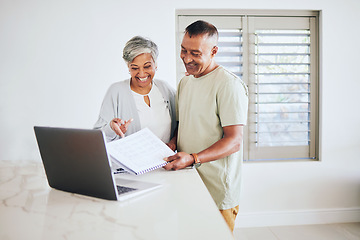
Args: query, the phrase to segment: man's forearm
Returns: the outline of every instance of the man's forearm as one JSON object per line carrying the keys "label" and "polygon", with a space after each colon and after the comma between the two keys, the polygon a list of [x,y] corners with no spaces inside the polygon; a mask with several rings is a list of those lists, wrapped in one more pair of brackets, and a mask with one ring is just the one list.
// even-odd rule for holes
{"label": "man's forearm", "polygon": [[223,158],[232,154],[240,150],[242,142],[243,136],[243,126],[241,125],[234,125],[232,126],[228,126],[223,128],[224,130],[224,137],[212,145],[208,148],[198,153],[197,154],[200,161],[202,163],[208,162]]}

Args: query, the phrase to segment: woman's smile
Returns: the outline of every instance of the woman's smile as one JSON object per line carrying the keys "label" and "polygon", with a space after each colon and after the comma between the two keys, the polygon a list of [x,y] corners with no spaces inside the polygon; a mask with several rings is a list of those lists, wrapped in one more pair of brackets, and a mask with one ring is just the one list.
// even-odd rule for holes
{"label": "woman's smile", "polygon": [[148,76],[144,78],[136,77],[142,82],[146,82],[148,78]]}

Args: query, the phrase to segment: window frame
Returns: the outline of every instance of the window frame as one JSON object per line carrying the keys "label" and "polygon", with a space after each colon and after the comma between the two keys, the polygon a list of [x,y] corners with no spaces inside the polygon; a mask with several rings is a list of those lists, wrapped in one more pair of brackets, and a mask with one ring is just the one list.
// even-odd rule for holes
{"label": "window frame", "polygon": [[[278,18],[289,17],[309,18],[311,31],[310,53],[311,57],[310,81],[311,83],[310,96],[312,104],[311,107],[311,124],[315,125],[310,132],[312,141],[309,145],[309,157],[305,158],[289,157],[289,154],[284,154],[283,157],[271,158],[267,158],[261,157],[265,154],[256,155],[253,148],[254,144],[250,143],[251,139],[250,137],[249,126],[245,127],[244,136],[244,161],[283,161],[292,160],[290,161],[301,160],[320,161],[320,85],[321,81],[320,62],[320,17],[321,11],[315,10],[250,10],[224,9],[220,10],[204,9],[177,9],[175,14],[176,18],[176,65],[177,83],[179,82],[185,71],[184,67],[179,57],[181,40],[183,36],[182,32],[188,24],[188,22],[193,22],[200,19],[211,22],[220,29],[225,27],[232,28],[240,27],[243,31],[243,47],[243,76],[242,80],[249,86],[251,82],[248,78],[256,75],[250,73],[251,61],[251,54],[248,46],[251,40],[249,29],[255,29],[255,27],[249,25],[253,24],[251,18],[262,17]],[[296,151],[296,148],[286,147],[271,147],[268,149],[262,148],[263,152],[277,150],[287,148],[289,152]],[[184,17],[190,20],[186,23],[179,19]],[[251,100],[249,95],[249,104],[254,104]],[[251,106],[248,107],[250,112]],[[291,27],[291,20],[289,24]]]}

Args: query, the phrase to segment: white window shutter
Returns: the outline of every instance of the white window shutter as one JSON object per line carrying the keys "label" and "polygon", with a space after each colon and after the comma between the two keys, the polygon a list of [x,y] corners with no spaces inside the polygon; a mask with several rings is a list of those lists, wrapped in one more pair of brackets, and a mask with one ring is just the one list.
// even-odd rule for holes
{"label": "white window shutter", "polygon": [[316,125],[312,120],[311,116],[317,112],[312,112],[312,105],[317,104],[311,100],[311,40],[310,17],[250,17],[249,22],[249,48],[253,56],[249,66],[252,71],[249,80],[250,103],[249,120],[249,160],[270,159],[311,159],[310,150],[311,143],[314,141],[312,133],[316,129]]}

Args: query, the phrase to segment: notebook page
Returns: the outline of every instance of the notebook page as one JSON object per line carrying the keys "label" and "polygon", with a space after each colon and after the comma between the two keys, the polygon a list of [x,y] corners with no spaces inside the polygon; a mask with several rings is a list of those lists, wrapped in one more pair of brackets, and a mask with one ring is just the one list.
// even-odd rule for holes
{"label": "notebook page", "polygon": [[106,144],[108,153],[116,160],[126,167],[135,172],[133,173],[139,174],[156,169],[165,165],[166,165],[166,161],[163,160],[163,158],[175,154],[171,149],[154,134],[147,128],[145,128],[133,134],[118,140],[110,142]]}

